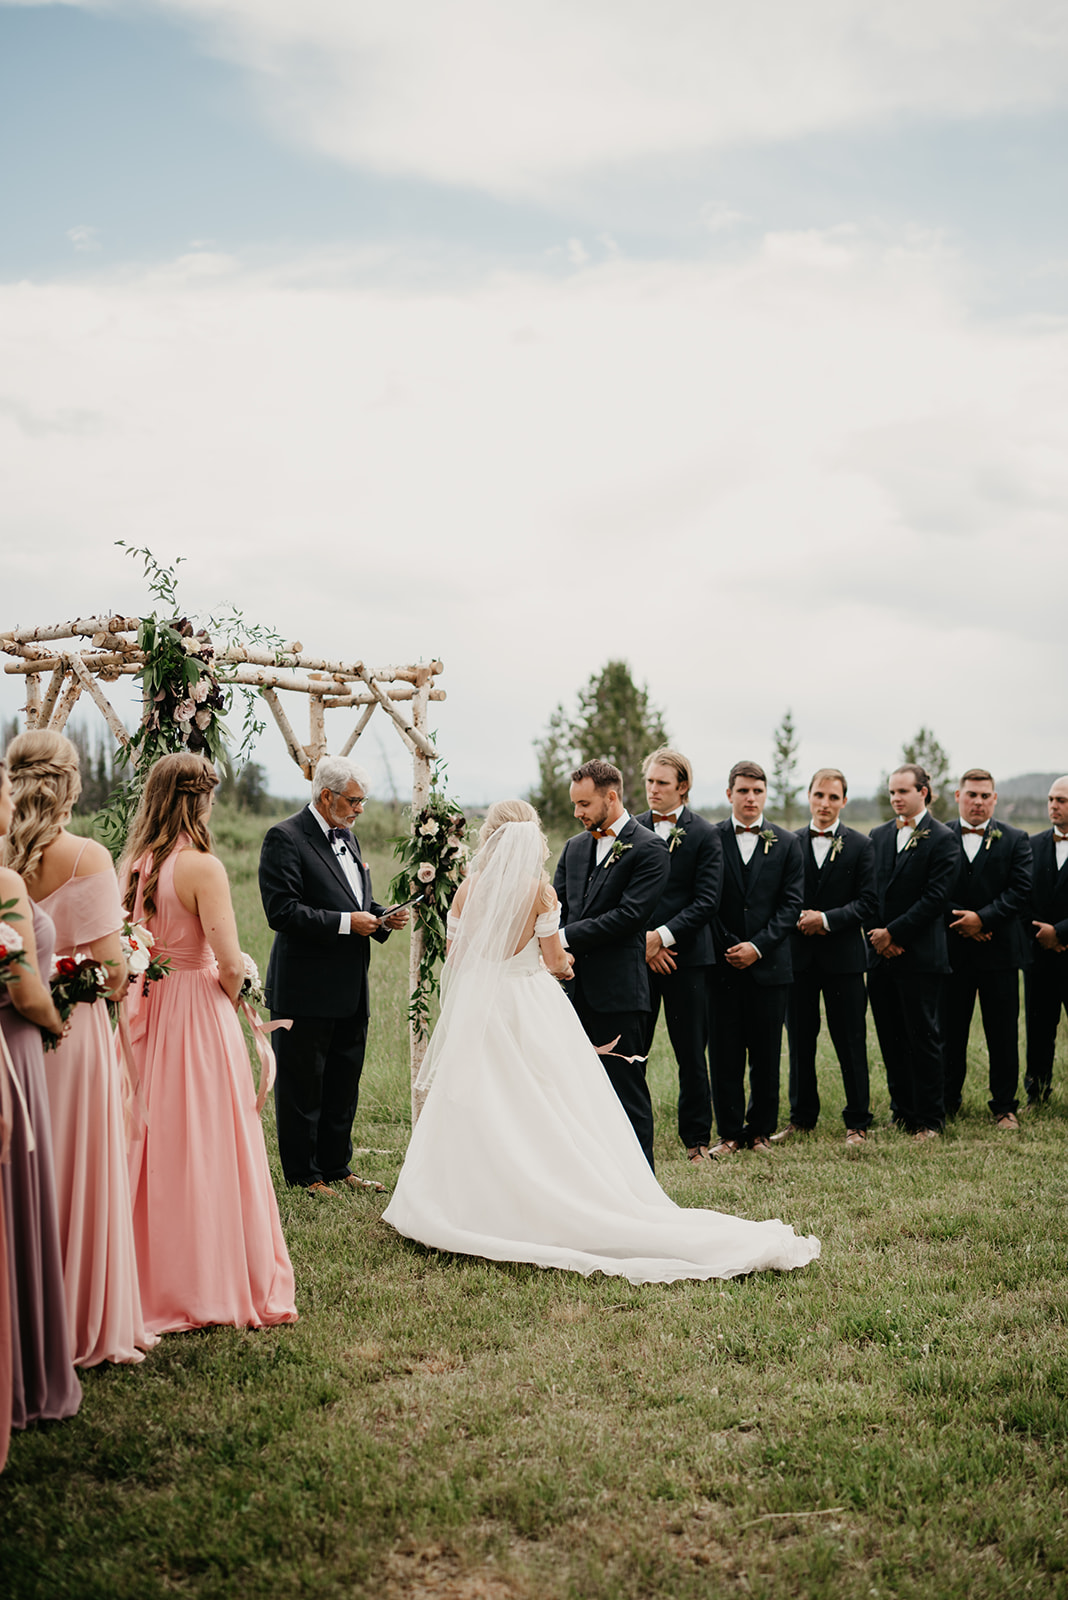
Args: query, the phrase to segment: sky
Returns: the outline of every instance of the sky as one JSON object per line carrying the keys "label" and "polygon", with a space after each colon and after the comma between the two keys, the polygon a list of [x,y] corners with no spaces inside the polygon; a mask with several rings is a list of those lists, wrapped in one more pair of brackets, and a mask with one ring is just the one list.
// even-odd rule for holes
{"label": "sky", "polygon": [[[151,607],[139,567],[116,541],[181,558],[182,604],[200,619],[227,606],[320,654],[381,664],[441,658],[447,698],[430,717],[454,795],[472,804],[529,790],[536,778],[534,739],[608,660],[625,658],[695,767],[695,799],[717,801],[735,759],[771,760],[773,731],[789,707],[800,737],[800,771],[842,766],[855,793],[871,793],[921,724],[934,730],[957,770],[978,763],[1001,775],[1068,770],[1068,724],[1054,667],[1063,648],[1068,506],[1068,12],[1059,0],[748,0],[508,0],[390,0],[142,0],[0,3],[0,629]],[[409,784],[408,756],[377,714],[357,749],[378,793]],[[272,728],[257,751],[277,793],[299,794],[302,783]],[[2,676],[0,715],[18,710],[19,679]],[[342,711],[327,716],[335,750],[351,727]]]}

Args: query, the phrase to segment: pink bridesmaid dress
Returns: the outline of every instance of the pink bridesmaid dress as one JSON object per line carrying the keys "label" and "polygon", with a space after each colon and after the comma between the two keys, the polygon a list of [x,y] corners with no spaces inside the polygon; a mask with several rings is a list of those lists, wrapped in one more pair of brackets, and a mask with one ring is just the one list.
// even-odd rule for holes
{"label": "pink bridesmaid dress", "polygon": [[[129,1364],[140,1362],[156,1341],[143,1322],[133,1230],[123,1098],[123,1076],[105,1000],[75,1006],[68,1037],[44,1058],[54,1157],[57,1206],[72,1359],[77,1367],[89,1367],[104,1361]],[[123,914],[113,871],[71,878],[38,903],[56,923],[56,958],[88,951],[91,942],[121,930]]]}
{"label": "pink bridesmaid dress", "polygon": [[[134,983],[126,1001],[148,1123],[131,1145],[130,1162],[135,1237],[146,1326],[156,1334],[218,1324],[259,1327],[295,1321],[294,1277],[278,1214],[244,1035],[236,1012],[219,984],[216,963],[198,917],[184,909],[174,889],[174,871],[181,843],[162,865],[156,892],[157,910],[146,920],[139,893],[134,917],[155,936],[155,952],[171,959],[170,973],[147,986]],[[143,882],[147,858],[137,864]]]}

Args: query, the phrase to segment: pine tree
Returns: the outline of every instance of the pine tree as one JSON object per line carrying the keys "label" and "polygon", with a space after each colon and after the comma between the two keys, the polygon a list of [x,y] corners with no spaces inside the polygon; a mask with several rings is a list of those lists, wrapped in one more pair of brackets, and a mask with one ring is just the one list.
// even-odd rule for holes
{"label": "pine tree", "polygon": [[570,771],[589,759],[605,759],[616,765],[623,775],[624,802],[632,812],[644,808],[644,787],[640,769],[646,756],[669,740],[661,713],[651,706],[647,689],[634,683],[628,663],[610,660],[600,672],[593,674],[580,694],[577,715],[570,719],[561,703],[552,714],[545,735],[534,743],[538,759],[539,785],[529,796],[548,828],[569,824],[573,816],[569,795]]}
{"label": "pine tree", "polygon": [[538,786],[530,795],[530,801],[538,811],[544,826],[550,829],[565,827],[572,819],[572,809],[569,796],[570,773],[578,763],[570,721],[562,704],[558,704],[551,716],[544,736],[535,742],[538,765]]}
{"label": "pine tree", "polygon": [[801,785],[796,782],[798,741],[791,711],[788,707],[773,736],[773,760],[771,780],[771,798],[782,817],[784,823],[788,828],[794,821]]}

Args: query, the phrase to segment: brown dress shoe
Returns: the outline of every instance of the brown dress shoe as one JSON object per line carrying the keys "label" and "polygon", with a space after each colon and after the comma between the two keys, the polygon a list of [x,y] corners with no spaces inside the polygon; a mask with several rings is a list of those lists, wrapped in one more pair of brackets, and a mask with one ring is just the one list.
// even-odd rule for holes
{"label": "brown dress shoe", "polygon": [[1015,1114],[1011,1112],[996,1118],[996,1125],[997,1129],[1003,1131],[1019,1129],[1019,1122]]}
{"label": "brown dress shoe", "polygon": [[735,1140],[722,1140],[708,1150],[709,1158],[718,1159],[737,1153],[739,1146],[739,1142]]}
{"label": "brown dress shoe", "polygon": [[794,1135],[810,1131],[794,1124],[791,1121],[783,1128],[771,1136],[771,1143],[777,1144],[785,1141]]}
{"label": "brown dress shoe", "polygon": [[306,1186],[306,1192],[311,1195],[326,1196],[336,1197],[338,1192],[320,1179]]}
{"label": "brown dress shoe", "polygon": [[771,1153],[772,1147],[768,1138],[763,1136],[755,1136],[751,1145],[752,1150],[759,1153]]}
{"label": "brown dress shoe", "polygon": [[845,1142],[846,1146],[852,1148],[861,1146],[865,1144],[867,1136],[865,1130],[859,1129],[847,1129],[845,1136]]}
{"label": "brown dress shoe", "polygon": [[687,1158],[693,1164],[700,1164],[709,1159],[709,1154],[708,1147],[701,1146],[687,1148]]}
{"label": "brown dress shoe", "polygon": [[380,1182],[359,1177],[350,1173],[340,1180],[343,1184],[351,1190],[366,1190],[381,1193],[387,1192],[385,1185]]}
{"label": "brown dress shoe", "polygon": [[920,1144],[936,1140],[940,1137],[940,1133],[938,1129],[928,1128],[923,1128],[916,1131],[913,1135],[913,1142]]}

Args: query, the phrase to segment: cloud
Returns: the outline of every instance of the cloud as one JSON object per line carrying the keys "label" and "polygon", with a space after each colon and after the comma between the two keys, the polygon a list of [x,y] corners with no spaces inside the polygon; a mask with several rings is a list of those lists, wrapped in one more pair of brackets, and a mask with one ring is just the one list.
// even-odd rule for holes
{"label": "cloud", "polygon": [[938,240],[838,230],[765,236],[728,262],[587,261],[579,270],[490,274],[448,287],[429,261],[400,288],[380,261],[296,259],[269,271],[214,255],[50,285],[0,285],[0,337],[7,352],[0,441],[5,457],[3,625],[145,604],[134,566],[114,549],[115,538],[189,558],[184,591],[201,612],[229,603],[328,654],[394,662],[441,655],[450,699],[434,713],[455,784],[471,799],[520,789],[534,780],[531,742],[552,709],[612,656],[626,656],[696,764],[701,796],[740,753],[768,756],[771,731],[789,703],[803,735],[802,761],[843,765],[862,788],[922,721],[952,749],[1007,772],[1062,767],[1055,673],[1063,629],[1067,328],[1047,320],[993,323],[968,314],[968,278]]}
{"label": "cloud", "polygon": [[614,0],[456,0],[448,6],[413,0],[377,6],[332,0],[128,0],[125,11],[160,9],[193,25],[204,48],[244,68],[257,84],[264,112],[285,135],[359,168],[545,202],[629,166],[912,117],[941,120],[1044,109],[1063,100],[1068,82],[1068,13],[1058,0],[899,0],[893,5],[861,6],[849,0],[662,0],[657,6],[625,6]]}
{"label": "cloud", "polygon": [[77,253],[90,253],[99,251],[101,247],[98,228],[86,225],[78,225],[68,230],[67,235]]}

